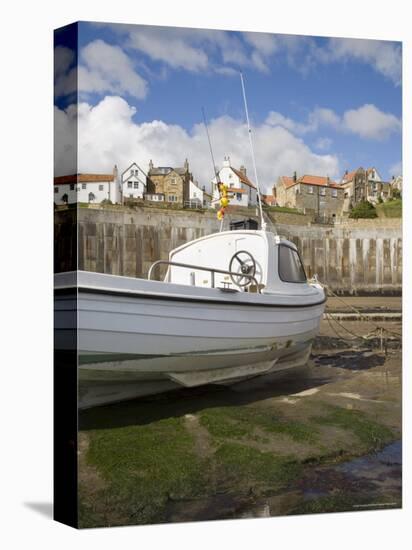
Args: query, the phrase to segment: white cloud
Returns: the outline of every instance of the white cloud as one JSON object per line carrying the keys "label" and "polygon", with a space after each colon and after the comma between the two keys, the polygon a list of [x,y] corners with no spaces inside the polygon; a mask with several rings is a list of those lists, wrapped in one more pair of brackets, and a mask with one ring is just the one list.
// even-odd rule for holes
{"label": "white cloud", "polygon": [[[78,133],[79,137],[79,171],[88,172],[110,172],[115,164],[122,168],[127,167],[134,159],[145,170],[151,158],[155,164],[167,166],[181,166],[185,158],[189,159],[192,171],[199,184],[209,186],[213,174],[206,133],[203,124],[196,124],[189,132],[177,125],[170,125],[158,120],[138,124],[132,119],[136,111],[123,98],[108,96],[95,106],[84,103],[79,105]],[[334,155],[317,155],[300,139],[284,128],[264,123],[253,130],[254,143],[260,180],[263,191],[268,191],[276,181],[279,175],[290,174],[295,170],[299,173],[310,173],[329,174],[332,178],[339,173],[338,158]],[[252,179],[252,165],[250,156],[247,129],[244,123],[227,116],[223,116],[210,122],[209,128],[215,159],[219,164],[225,155],[230,155],[233,166],[245,164]],[[56,123],[62,127],[56,131],[70,133],[70,128],[75,123],[70,113],[57,110]],[[59,147],[56,175],[66,173],[64,148]]]}
{"label": "white cloud", "polygon": [[305,122],[299,122],[285,116],[278,112],[271,111],[266,119],[266,123],[273,126],[280,126],[298,135],[303,135],[310,132],[315,132],[324,127],[328,127],[333,129],[338,132],[349,132],[357,135],[362,138],[382,141],[388,138],[393,133],[401,131],[401,122],[395,115],[381,111],[374,104],[366,104],[356,109],[352,109],[345,111],[341,117],[331,109],[327,108],[316,108],[309,113]]}
{"label": "white cloud", "polygon": [[352,60],[356,60],[371,65],[375,70],[391,80],[397,85],[401,84],[402,72],[402,53],[400,43],[389,42],[376,40],[341,38],[331,38],[328,43],[325,61]]}
{"label": "white cloud", "polygon": [[381,111],[373,104],[366,104],[357,109],[349,110],[344,113],[342,121],[345,129],[366,139],[372,139],[382,141],[386,139],[393,133],[401,131],[401,123],[399,119],[392,114]]}
{"label": "white cloud", "polygon": [[296,134],[301,135],[311,132],[316,132],[321,126],[327,126],[335,128],[339,128],[340,118],[332,109],[326,108],[321,108],[317,107],[308,114],[306,122],[298,122],[290,118],[286,117],[279,112],[271,111],[266,120],[267,124],[274,126],[281,126]]}
{"label": "white cloud", "polygon": [[145,97],[147,93],[147,82],[136,72],[132,62],[123,50],[118,46],[112,46],[100,39],[91,42],[82,49],[80,53],[80,57],[81,63],[78,70],[78,84],[80,92],[88,92],[126,94],[141,99]]}
{"label": "white cloud", "polygon": [[63,46],[57,46],[54,50],[54,91],[55,97],[67,96],[68,95],[77,92],[77,68],[72,66],[75,62],[75,54],[73,50]]}
{"label": "white cloud", "polygon": [[198,71],[206,68],[208,64],[208,58],[206,54],[202,49],[195,47],[190,44],[190,38],[193,38],[191,30],[162,27],[140,26],[136,27],[130,27],[129,40],[128,46],[142,51],[157,61],[162,61],[174,68],[182,68],[192,71]]}
{"label": "white cloud", "polygon": [[332,139],[325,137],[320,137],[316,140],[315,145],[315,147],[320,150],[323,151],[329,150],[333,142]]}

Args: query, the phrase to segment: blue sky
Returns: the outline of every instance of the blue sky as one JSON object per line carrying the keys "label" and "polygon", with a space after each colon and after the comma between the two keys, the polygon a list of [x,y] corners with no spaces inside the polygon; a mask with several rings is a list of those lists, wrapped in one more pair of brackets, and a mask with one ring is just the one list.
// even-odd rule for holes
{"label": "blue sky", "polygon": [[[385,180],[401,172],[401,119],[402,115],[401,44],[394,42],[280,35],[125,25],[81,23],[79,27],[78,59],[79,113],[79,168],[83,171],[109,170],[113,162],[122,167],[135,160],[145,169],[151,157],[156,165],[181,165],[187,156],[198,181],[207,185],[210,180],[212,168],[201,112],[202,105],[207,113],[216,161],[220,163],[224,155],[230,155],[233,165],[245,164],[251,174],[251,163],[239,75],[241,69],[245,79],[260,181],[266,191],[280,175],[311,173],[330,176],[338,180],[346,169],[375,166]],[[58,120],[64,125],[70,124],[70,105],[74,100],[70,72],[76,64],[76,56],[71,57],[67,43],[57,37],[56,46],[61,68],[56,78]]]}

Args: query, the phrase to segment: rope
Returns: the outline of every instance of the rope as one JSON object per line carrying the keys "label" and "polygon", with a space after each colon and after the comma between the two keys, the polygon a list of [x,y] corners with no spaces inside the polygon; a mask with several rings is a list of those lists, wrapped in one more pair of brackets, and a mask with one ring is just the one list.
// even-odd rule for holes
{"label": "rope", "polygon": [[[331,317],[329,313],[325,313],[329,325],[333,332],[341,339],[347,341],[359,340],[359,339],[368,341],[369,340],[376,336],[376,332],[380,330],[380,335],[382,342],[384,333],[395,336],[395,338],[386,336],[385,341],[388,339],[395,340],[401,339],[402,335],[383,326],[373,323],[367,316],[363,315],[359,309],[348,303],[331,290],[328,285],[321,283],[315,275],[312,279],[307,282],[311,283],[315,283],[320,285],[325,291],[327,295],[334,297],[346,306],[356,312],[360,318],[366,320],[371,323],[375,328],[372,332],[366,335],[357,335],[351,331],[335,318]],[[344,330],[354,338],[342,337],[333,326],[331,322],[332,320]]]}

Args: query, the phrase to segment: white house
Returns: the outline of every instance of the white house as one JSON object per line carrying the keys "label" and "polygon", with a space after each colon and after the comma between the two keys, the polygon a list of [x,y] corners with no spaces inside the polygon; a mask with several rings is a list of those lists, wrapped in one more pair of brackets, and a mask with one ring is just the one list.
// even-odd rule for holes
{"label": "white house", "polygon": [[54,203],[58,205],[61,204],[69,204],[82,202],[85,203],[93,203],[97,204],[105,200],[111,201],[113,203],[121,203],[121,191],[119,182],[117,166],[115,166],[112,174],[102,174],[82,173],[56,177],[54,179]]}
{"label": "white house", "polygon": [[134,162],[121,174],[121,187],[122,191],[123,201],[127,199],[143,199],[146,191],[146,180],[147,176],[145,172]]}
{"label": "white house", "polygon": [[[230,157],[224,157],[223,167],[219,170],[219,181],[228,186],[230,203],[231,206],[257,206],[257,191],[255,186],[246,175],[246,169],[243,165],[238,169],[233,168],[230,163]],[[216,176],[212,181],[213,194],[212,205],[218,208],[219,206],[219,193]]]}
{"label": "white house", "polygon": [[194,182],[190,178],[189,183],[189,200],[187,206],[194,208],[202,208],[204,205],[205,196],[204,198],[205,193],[204,189],[202,189]]}

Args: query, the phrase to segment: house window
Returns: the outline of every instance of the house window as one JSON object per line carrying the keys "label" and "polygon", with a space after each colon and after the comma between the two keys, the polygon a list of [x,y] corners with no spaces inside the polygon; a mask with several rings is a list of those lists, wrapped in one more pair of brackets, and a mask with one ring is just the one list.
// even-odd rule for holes
{"label": "house window", "polygon": [[134,182],[134,189],[138,189],[139,185],[138,182]]}
{"label": "house window", "polygon": [[312,186],[308,186],[308,193],[313,194],[313,187]]}
{"label": "house window", "polygon": [[337,198],[337,189],[332,189],[332,196],[333,198]]}
{"label": "house window", "polygon": [[54,188],[54,193],[58,193],[59,192],[59,188],[57,187]]}
{"label": "house window", "polygon": [[240,193],[236,193],[236,199],[239,201],[241,201],[242,197],[242,194]]}
{"label": "house window", "polygon": [[74,184],[70,184],[70,190],[73,191],[75,187],[75,185]]}
{"label": "house window", "polygon": [[129,198],[133,198],[133,194],[129,194]]}
{"label": "house window", "polygon": [[86,189],[86,185],[88,184],[83,183],[82,185],[82,189]]}
{"label": "house window", "polygon": [[176,178],[171,178],[170,181],[171,184],[176,184]]}
{"label": "house window", "polygon": [[230,173],[228,177],[230,178],[228,179],[232,179],[233,175]]}
{"label": "house window", "polygon": [[168,198],[169,202],[177,202],[177,196],[175,195],[169,195]]}
{"label": "house window", "polygon": [[104,189],[104,188],[103,184],[100,184],[99,187],[99,191],[103,191]]}
{"label": "house window", "polygon": [[132,188],[133,184],[133,182],[132,181],[128,181],[127,184],[128,188]]}
{"label": "house window", "polygon": [[323,186],[320,190],[320,195],[325,196],[326,194],[326,190]]}

